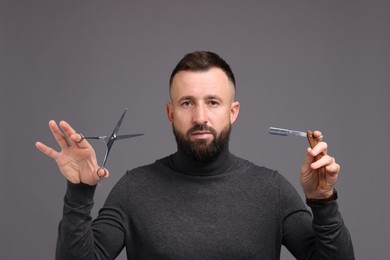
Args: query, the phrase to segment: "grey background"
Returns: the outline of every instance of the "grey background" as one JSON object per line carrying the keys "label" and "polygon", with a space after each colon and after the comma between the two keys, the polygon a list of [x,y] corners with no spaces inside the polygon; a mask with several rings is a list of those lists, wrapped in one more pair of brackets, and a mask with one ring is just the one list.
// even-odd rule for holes
{"label": "grey background", "polygon": [[[68,120],[77,130],[89,135],[109,134],[125,107],[130,108],[119,133],[145,132],[147,136],[116,143],[108,161],[111,177],[97,189],[94,217],[112,187],[127,169],[149,163],[175,151],[176,146],[165,112],[165,103],[168,99],[168,77],[175,64],[185,53],[196,50],[209,50],[217,52],[230,63],[237,79],[238,99],[242,106],[239,118],[233,128],[231,151],[258,164],[277,169],[296,186],[303,198],[299,183],[299,169],[307,144],[305,139],[276,137],[267,134],[267,127],[272,126],[304,130],[311,129],[322,129],[332,153],[343,167],[338,184],[340,209],[352,235],[357,259],[389,259],[388,246],[390,239],[389,217],[390,177],[388,166],[390,142],[388,136],[389,127],[390,1],[50,1],[2,1],[0,6],[1,126],[1,159],[0,198],[1,204],[0,227],[0,259],[53,259],[58,225],[61,216],[65,182],[54,162],[37,151],[34,144],[37,139],[58,148],[47,126],[49,119]],[[94,141],[99,160],[103,158],[105,146]],[[283,250],[282,259],[292,259],[287,251]],[[126,259],[122,253],[119,259]]]}

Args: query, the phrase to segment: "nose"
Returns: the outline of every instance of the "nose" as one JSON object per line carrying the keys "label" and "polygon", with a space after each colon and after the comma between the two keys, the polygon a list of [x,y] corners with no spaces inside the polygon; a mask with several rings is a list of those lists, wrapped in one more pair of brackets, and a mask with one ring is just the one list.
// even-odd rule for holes
{"label": "nose", "polygon": [[198,125],[207,124],[208,122],[207,112],[205,108],[202,106],[196,106],[193,110],[193,116],[192,114],[193,119],[193,123]]}

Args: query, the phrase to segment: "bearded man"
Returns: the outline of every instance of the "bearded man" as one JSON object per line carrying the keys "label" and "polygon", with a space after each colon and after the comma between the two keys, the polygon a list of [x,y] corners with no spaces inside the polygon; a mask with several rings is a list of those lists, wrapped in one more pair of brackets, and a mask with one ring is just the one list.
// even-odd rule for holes
{"label": "bearded man", "polygon": [[[319,142],[313,149],[308,148],[301,170],[301,181],[310,211],[291,184],[277,171],[258,166],[231,153],[228,144],[232,125],[238,117],[240,105],[235,96],[236,89],[234,76],[228,64],[214,52],[199,51],[187,54],[176,66],[170,77],[170,100],[166,106],[168,118],[172,125],[178,148],[177,152],[148,165],[128,171],[114,187],[95,220],[90,217],[96,184],[102,178],[109,178],[108,170],[99,168],[94,151],[90,144],[67,123],[63,121],[59,124],[68,138],[77,145],[68,146],[63,135],[54,121],[49,121],[49,126],[62,150],[58,152],[40,142],[35,143],[38,149],[56,161],[62,173],[68,181],[64,204],[63,218],[60,223],[56,255],[56,259],[114,259],[125,248],[129,259],[279,259],[282,244],[298,259],[354,259],[353,247],[349,233],[338,210],[337,193],[334,188],[340,169],[334,158],[327,154],[327,143]],[[326,185],[319,188],[316,171],[323,167],[326,174]],[[325,154],[320,160],[314,161],[318,154]],[[322,133],[315,131],[314,136],[319,137]]]}

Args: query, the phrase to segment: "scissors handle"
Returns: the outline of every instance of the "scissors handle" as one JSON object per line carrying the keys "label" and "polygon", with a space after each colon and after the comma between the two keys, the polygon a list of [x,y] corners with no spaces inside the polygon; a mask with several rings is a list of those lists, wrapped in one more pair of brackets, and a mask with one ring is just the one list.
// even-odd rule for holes
{"label": "scissors handle", "polygon": [[84,139],[100,139],[100,137],[84,137]]}
{"label": "scissors handle", "polygon": [[107,143],[109,139],[109,136],[100,136],[98,137],[83,137],[86,139],[90,139],[99,140],[105,143]]}

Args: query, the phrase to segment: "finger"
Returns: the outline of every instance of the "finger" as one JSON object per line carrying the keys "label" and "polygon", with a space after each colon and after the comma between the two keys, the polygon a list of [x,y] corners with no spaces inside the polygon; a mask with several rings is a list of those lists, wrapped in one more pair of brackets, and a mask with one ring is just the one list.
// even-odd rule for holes
{"label": "finger", "polygon": [[313,163],[314,159],[314,157],[310,155],[312,149],[309,147],[307,150],[307,152],[304,159],[303,165],[301,167],[301,172],[303,173],[307,173],[311,171],[311,164]]}
{"label": "finger", "polygon": [[322,141],[320,142],[314,147],[313,148],[310,153],[313,157],[320,155],[320,154],[324,155],[328,154],[327,153],[328,144],[325,142]]}
{"label": "finger", "polygon": [[82,133],[75,133],[70,135],[70,140],[76,144],[78,148],[88,148],[90,146],[88,142],[85,139]]}
{"label": "finger", "polygon": [[84,139],[84,137],[81,133],[77,133],[70,125],[70,124],[65,121],[61,121],[60,124],[61,128],[63,129],[65,133],[68,137],[70,141],[74,142],[80,148],[89,148],[91,147],[88,141]]}
{"label": "finger", "polygon": [[335,184],[337,181],[340,170],[340,165],[336,163],[329,164],[331,165],[326,166],[327,180],[328,184],[331,186],[335,185]]}
{"label": "finger", "polygon": [[81,149],[88,148],[92,148],[91,144],[86,140],[82,133],[75,133],[70,136],[70,140],[74,142],[76,144],[78,148],[83,148]]}
{"label": "finger", "polygon": [[318,169],[322,167],[326,167],[330,165],[335,162],[334,158],[328,155],[325,155],[320,159],[316,161],[311,164],[311,168],[314,170]]}
{"label": "finger", "polygon": [[36,142],[36,144],[35,144],[37,149],[49,157],[55,160],[58,158],[58,154],[60,154],[52,148],[47,146],[40,142]]}
{"label": "finger", "polygon": [[73,141],[77,144],[81,143],[84,139],[85,141],[85,138],[83,134],[81,133],[75,133],[77,134],[73,134],[72,136],[74,135],[78,135],[78,136],[71,138],[75,140]]}
{"label": "finger", "polygon": [[334,161],[332,161],[334,162],[326,166],[326,170],[328,174],[333,175],[338,175],[340,171],[340,167],[341,168],[339,164]]}
{"label": "finger", "polygon": [[314,137],[318,139],[322,139],[323,137],[322,133],[319,131],[317,130],[313,132]]}
{"label": "finger", "polygon": [[308,147],[307,150],[306,157],[305,155],[304,162],[305,164],[309,164],[313,162],[314,160],[314,156],[312,154],[312,148]]}
{"label": "finger", "polygon": [[61,121],[59,124],[59,125],[62,129],[67,137],[70,139],[72,134],[75,134],[76,132],[70,125],[70,124],[65,121]]}
{"label": "finger", "polygon": [[64,135],[63,134],[60,130],[57,124],[54,120],[50,120],[49,123],[49,127],[58,144],[59,144],[62,149],[64,149],[68,147],[69,146]]}
{"label": "finger", "polygon": [[97,171],[97,176],[99,179],[100,180],[104,178],[108,178],[109,176],[109,172],[106,168],[100,167]]}

